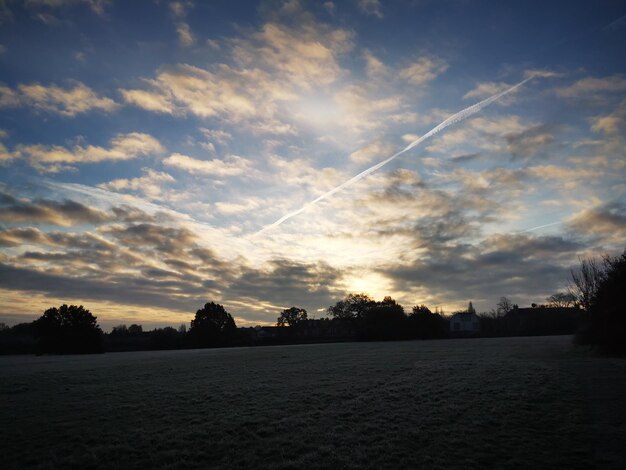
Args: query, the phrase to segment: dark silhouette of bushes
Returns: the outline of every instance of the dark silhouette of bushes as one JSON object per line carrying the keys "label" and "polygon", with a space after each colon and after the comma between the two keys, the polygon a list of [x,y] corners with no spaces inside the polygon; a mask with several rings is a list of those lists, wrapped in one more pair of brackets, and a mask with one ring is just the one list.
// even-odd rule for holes
{"label": "dark silhouette of bushes", "polygon": [[65,304],[58,308],[54,307],[46,310],[42,316],[33,323],[35,335],[37,339],[37,353],[73,354],[80,353],[98,353],[103,351],[102,331],[97,323],[97,318],[82,306],[69,305]]}

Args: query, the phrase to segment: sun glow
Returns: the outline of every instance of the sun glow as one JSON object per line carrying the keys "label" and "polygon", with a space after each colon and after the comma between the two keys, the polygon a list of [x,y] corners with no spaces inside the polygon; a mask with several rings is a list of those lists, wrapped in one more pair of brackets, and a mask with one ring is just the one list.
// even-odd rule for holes
{"label": "sun glow", "polygon": [[377,300],[381,300],[388,295],[392,295],[391,291],[392,287],[390,281],[383,276],[377,273],[367,272],[369,273],[360,273],[347,277],[345,281],[345,285],[348,292],[357,293],[364,293]]}

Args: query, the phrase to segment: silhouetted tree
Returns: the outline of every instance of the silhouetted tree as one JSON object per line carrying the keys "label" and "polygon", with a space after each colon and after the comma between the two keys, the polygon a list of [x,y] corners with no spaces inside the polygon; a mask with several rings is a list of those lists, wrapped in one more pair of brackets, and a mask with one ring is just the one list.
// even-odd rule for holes
{"label": "silhouetted tree", "polygon": [[408,327],[410,338],[428,339],[437,338],[442,338],[446,336],[448,331],[447,322],[438,312],[438,308],[434,314],[426,305],[416,306],[413,307],[411,312],[408,317]]}
{"label": "silhouetted tree", "polygon": [[552,295],[546,298],[549,306],[554,307],[570,307],[574,305],[576,301],[576,298],[574,294],[570,292],[564,293],[560,292]]}
{"label": "silhouetted tree", "polygon": [[131,335],[141,335],[143,332],[143,327],[140,325],[136,324],[132,324],[128,329],[128,333]]}
{"label": "silhouetted tree", "polygon": [[375,305],[375,301],[365,294],[361,293],[362,294],[350,294],[343,300],[336,303],[336,305],[328,308],[328,314],[334,318],[339,319],[359,319],[367,309]]}
{"label": "silhouetted tree", "polygon": [[595,296],[599,287],[604,280],[605,274],[603,267],[597,260],[593,259],[580,259],[580,266],[578,270],[571,270],[571,278],[572,282],[570,286],[570,291],[584,310],[589,311],[592,300]]}
{"label": "silhouetted tree", "polygon": [[498,314],[498,315],[502,316],[507,314],[507,313],[513,309],[513,305],[511,301],[511,300],[504,296],[502,296],[496,306],[496,310]]}
{"label": "silhouetted tree", "polygon": [[585,299],[589,305],[584,314],[584,322],[582,330],[577,337],[580,342],[595,345],[605,352],[622,354],[626,354],[626,248],[620,256],[613,258],[608,256],[604,258],[603,265],[590,265],[588,260],[581,261],[581,268],[578,274],[578,279],[583,281],[584,287],[580,294],[589,295]]}
{"label": "silhouetted tree", "polygon": [[405,327],[406,317],[403,307],[390,297],[386,296],[381,302],[373,302],[361,313],[360,318],[362,323],[363,335],[363,339],[376,340],[385,340],[398,339],[408,336]]}
{"label": "silhouetted tree", "polygon": [[291,307],[291,308],[283,310],[280,315],[277,319],[277,326],[285,326],[287,325],[291,327],[295,326],[302,321],[307,319],[307,311],[304,309],[296,307]]}
{"label": "silhouetted tree", "polygon": [[191,327],[189,333],[195,347],[208,347],[226,345],[230,343],[236,332],[236,325],[231,315],[226,311],[222,305],[212,302],[204,304],[204,307],[196,312],[195,319],[191,321]]}
{"label": "silhouetted tree", "polygon": [[54,307],[46,310],[42,316],[34,322],[38,343],[38,352],[69,353],[89,353],[102,352],[103,348],[102,337],[102,331],[97,323],[97,318],[82,306],[64,305],[58,308]]}
{"label": "silhouetted tree", "polygon": [[124,324],[119,324],[121,325],[114,326],[110,334],[113,337],[121,337],[128,336],[128,327]]}

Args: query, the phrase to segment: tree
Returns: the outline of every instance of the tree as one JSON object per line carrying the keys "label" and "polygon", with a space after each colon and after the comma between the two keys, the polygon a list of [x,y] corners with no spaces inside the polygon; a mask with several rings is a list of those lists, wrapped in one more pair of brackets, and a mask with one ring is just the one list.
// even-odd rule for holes
{"label": "tree", "polygon": [[513,309],[513,305],[511,301],[511,300],[504,296],[502,296],[496,306],[496,310],[499,316],[502,316],[506,314]]}
{"label": "tree", "polygon": [[135,336],[140,335],[143,333],[143,329],[141,325],[136,324],[132,324],[128,329],[128,333],[131,335]]}
{"label": "tree", "polygon": [[291,308],[283,310],[280,315],[277,319],[277,326],[285,326],[287,325],[291,327],[295,326],[302,321],[307,319],[307,311],[304,309],[296,307],[291,307]]}
{"label": "tree", "polygon": [[337,319],[357,319],[361,318],[364,312],[371,307],[375,305],[375,301],[365,294],[361,293],[362,294],[349,294],[344,300],[337,302],[337,304],[328,308],[328,314]]}
{"label": "tree", "polygon": [[43,353],[47,352],[58,353],[89,353],[102,352],[103,347],[102,336],[102,331],[97,323],[97,318],[82,306],[69,305],[65,304],[58,308],[54,307],[47,309],[39,319],[34,322],[36,334],[38,341],[38,352]]}
{"label": "tree", "polygon": [[613,258],[608,256],[604,257],[603,264],[590,267],[588,259],[581,261],[581,268],[578,279],[583,281],[584,290],[579,291],[590,297],[584,299],[589,303],[584,315],[583,327],[577,337],[579,342],[593,345],[608,353],[626,354],[626,288],[626,248],[620,256]]}
{"label": "tree", "polygon": [[411,316],[416,315],[428,315],[432,314],[431,310],[425,305],[423,304],[419,306],[415,305],[412,309]]}
{"label": "tree", "polygon": [[603,268],[596,259],[591,258],[589,259],[580,259],[580,267],[576,270],[571,270],[571,280],[570,291],[585,311],[589,311],[592,300],[596,295],[599,287],[604,281],[605,273]]}
{"label": "tree", "polygon": [[566,293],[560,292],[552,295],[546,298],[546,300],[550,307],[569,307],[574,305],[576,301],[576,297],[573,293],[569,292]]}
{"label": "tree", "polygon": [[228,344],[233,338],[236,332],[236,325],[231,315],[226,311],[222,305],[211,302],[205,304],[204,307],[196,312],[195,319],[191,321],[191,327],[189,332],[196,347],[208,347],[224,345]]}
{"label": "tree", "polygon": [[425,305],[415,305],[408,317],[408,332],[410,337],[423,339],[432,338],[440,338],[445,337],[447,330],[447,322],[439,312],[438,308],[435,308],[435,314]]}
{"label": "tree", "polygon": [[406,335],[405,324],[407,318],[404,312],[404,308],[393,299],[387,295],[381,302],[372,302],[361,314],[360,319],[362,324],[364,337],[366,339],[383,340],[398,339]]}

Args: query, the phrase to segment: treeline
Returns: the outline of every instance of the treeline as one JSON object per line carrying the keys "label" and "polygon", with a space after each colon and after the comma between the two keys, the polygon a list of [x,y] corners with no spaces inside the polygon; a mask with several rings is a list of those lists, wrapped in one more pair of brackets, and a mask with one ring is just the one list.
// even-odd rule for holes
{"label": "treeline", "polygon": [[[103,333],[94,315],[82,306],[64,305],[46,310],[38,320],[9,327],[0,323],[0,354],[53,353],[57,354],[218,347],[332,341],[376,341],[443,338],[461,336],[501,336],[571,334],[576,332],[577,343],[593,346],[610,353],[626,353],[626,249],[620,257],[604,257],[603,262],[582,259],[580,269],[572,271],[572,286],[569,292],[555,294],[547,298],[548,305],[532,304],[532,308],[520,308],[504,296],[489,313],[477,314],[470,301],[467,309],[447,316],[440,310],[431,311],[426,305],[416,305],[407,313],[403,306],[389,296],[378,302],[365,294],[351,294],[327,309],[327,318],[309,319],[306,309],[293,307],[281,311],[274,327],[238,328],[231,314],[221,305],[210,301],[197,311],[189,329],[184,325],[144,331],[141,325],[118,325],[109,333]],[[459,328],[449,328],[455,322]]]}

